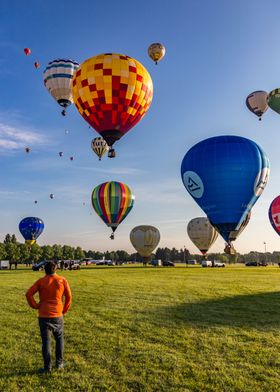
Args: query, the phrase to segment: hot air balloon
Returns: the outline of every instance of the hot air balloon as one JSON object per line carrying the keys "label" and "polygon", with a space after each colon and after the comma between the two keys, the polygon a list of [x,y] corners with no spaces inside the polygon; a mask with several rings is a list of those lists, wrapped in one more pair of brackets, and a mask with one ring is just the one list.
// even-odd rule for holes
{"label": "hot air balloon", "polygon": [[70,160],[73,161],[74,159],[73,155],[72,157],[71,155]]}
{"label": "hot air balloon", "polygon": [[31,148],[27,147],[25,149],[26,154],[27,152],[28,154],[31,150]]}
{"label": "hot air balloon", "polygon": [[153,251],[157,246],[160,240],[160,234],[159,230],[155,227],[147,225],[140,225],[142,226],[137,226],[132,229],[130,233],[130,240],[133,246],[139,254],[139,255],[143,257],[145,263],[149,260],[151,255]]}
{"label": "hot air balloon", "polygon": [[34,66],[37,70],[40,66],[40,63],[39,62],[35,62],[34,65]]}
{"label": "hot air balloon", "polygon": [[181,174],[184,185],[189,193],[206,214],[210,222],[229,245],[234,238],[235,234],[239,229],[248,214],[266,186],[269,176],[269,161],[266,155],[256,143],[248,139],[237,136],[219,136],[204,140],[195,145],[188,151],[183,159],[181,167]]}
{"label": "hot air balloon", "polygon": [[191,240],[194,244],[201,252],[204,256],[216,240],[218,236],[218,233],[215,228],[214,228],[206,217],[199,217],[191,220],[188,224],[187,228],[187,232]]}
{"label": "hot air balloon", "polygon": [[157,64],[165,55],[166,50],[164,46],[160,43],[154,43],[150,45],[148,49],[148,54],[151,59]]}
{"label": "hot air balloon", "polygon": [[54,199],[54,194],[51,193],[50,195],[50,199]]}
{"label": "hot air balloon", "polygon": [[130,189],[127,185],[120,182],[110,181],[111,182],[106,182],[99,185],[94,188],[92,194],[92,205],[95,211],[100,217],[108,227],[110,227],[113,231],[110,238],[114,240],[114,233],[120,223],[124,220],[131,210],[133,206],[134,202],[134,196]]}
{"label": "hot air balloon", "polygon": [[25,240],[25,243],[31,246],[32,245],[37,242],[36,241],[36,240],[44,230],[44,224],[42,220],[42,219],[35,217],[27,217],[22,220],[19,224],[19,230]]}
{"label": "hot air balloon", "polygon": [[73,96],[74,102],[79,112],[88,123],[92,127],[104,138],[110,148],[108,155],[110,157],[114,156],[113,144],[123,136],[134,126],[140,121],[147,111],[152,101],[153,93],[153,87],[152,80],[148,72],[141,63],[131,57],[124,55],[112,53],[106,53],[91,58],[82,63],[73,78]]}
{"label": "hot air balloon", "polygon": [[227,254],[232,255],[236,254],[236,251],[233,246],[231,242],[237,239],[240,234],[241,234],[248,224],[250,220],[251,216],[251,212],[249,212],[239,227],[238,230],[231,232],[231,234],[229,240],[230,242],[226,244],[224,251]]}
{"label": "hot air balloon", "polygon": [[272,202],[269,208],[269,217],[271,225],[278,235],[280,235],[280,196],[277,196]]}
{"label": "hot air balloon", "polygon": [[91,145],[92,150],[96,153],[99,158],[100,161],[102,157],[109,149],[109,148],[105,140],[101,137],[97,137],[92,140]]}
{"label": "hot air balloon", "polygon": [[265,113],[268,108],[267,99],[268,95],[267,92],[263,91],[255,91],[253,92],[247,96],[246,101],[246,105],[249,110],[257,116],[259,117],[259,120],[261,120],[262,115]]}
{"label": "hot air balloon", "polygon": [[39,202],[36,200],[33,202],[36,204]]}
{"label": "hot air balloon", "polygon": [[31,54],[31,50],[28,48],[24,48],[24,52],[26,56],[30,55]]}
{"label": "hot air balloon", "polygon": [[47,66],[44,72],[44,83],[49,92],[59,105],[63,107],[62,114],[64,117],[66,114],[66,108],[73,102],[72,91],[72,83],[73,75],[79,66],[77,62],[67,59],[57,59],[50,62]]}
{"label": "hot air balloon", "polygon": [[279,114],[280,114],[280,88],[276,88],[278,89],[273,90],[268,94],[267,101],[269,107],[273,110]]}
{"label": "hot air balloon", "polygon": [[59,152],[59,156],[62,157],[63,156],[63,152]]}

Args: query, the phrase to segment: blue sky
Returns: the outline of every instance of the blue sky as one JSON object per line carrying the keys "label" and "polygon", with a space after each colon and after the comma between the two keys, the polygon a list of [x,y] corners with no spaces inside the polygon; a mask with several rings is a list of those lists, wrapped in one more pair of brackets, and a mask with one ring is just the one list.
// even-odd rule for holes
{"label": "blue sky", "polygon": [[[18,227],[19,220],[27,216],[39,216],[45,221],[45,230],[38,242],[42,244],[53,243],[80,245],[87,249],[124,249],[134,251],[129,241],[130,230],[138,224],[151,224],[159,228],[161,235],[160,246],[186,247],[192,252],[198,251],[187,237],[186,228],[187,222],[194,217],[204,215],[185,190],[180,177],[180,166],[183,157],[191,146],[201,140],[215,135],[232,134],[244,136],[256,141],[266,151],[271,163],[271,176],[266,189],[254,207],[251,221],[234,246],[242,252],[253,250],[263,251],[265,241],[268,251],[280,250],[280,240],[270,225],[267,213],[270,203],[280,192],[280,164],[279,160],[280,116],[269,110],[261,122],[245,108],[245,98],[252,90],[269,90],[280,87],[279,20],[280,2],[271,0],[265,5],[263,1],[188,0],[118,1],[32,1],[0,2],[0,84],[0,161],[2,169],[0,175],[0,240],[7,232],[14,233],[22,240]],[[60,115],[60,108],[43,86],[43,71],[46,64],[55,58],[66,57],[82,62],[89,57],[105,52],[123,53],[136,58],[149,70],[154,83],[154,98],[149,111],[140,123],[116,144],[117,158],[99,161],[90,148],[91,139],[97,135],[87,125],[73,105],[65,118]],[[90,203],[91,190],[97,185],[108,180],[122,181],[129,185],[135,194],[135,207],[117,230],[115,242],[109,239],[110,231],[93,210]],[[159,41],[165,44],[166,57],[156,67],[147,56],[148,44]],[[225,243],[220,237],[211,250],[222,252]],[[27,58],[22,51],[25,46],[31,48],[32,54]],[[42,66],[37,70],[32,65],[38,60]],[[23,152],[26,146],[33,148],[30,154]],[[55,200],[48,199],[50,192],[55,194]],[[59,150],[65,152],[62,159],[58,155]]]}

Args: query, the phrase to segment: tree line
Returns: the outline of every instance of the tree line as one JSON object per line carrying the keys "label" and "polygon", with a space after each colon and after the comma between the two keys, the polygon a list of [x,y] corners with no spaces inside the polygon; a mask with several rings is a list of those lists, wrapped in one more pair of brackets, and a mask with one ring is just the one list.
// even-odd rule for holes
{"label": "tree line", "polygon": [[[80,247],[74,247],[67,245],[61,245],[57,244],[40,246],[36,243],[30,247],[23,243],[18,242],[15,235],[6,234],[4,241],[0,245],[0,260],[9,260],[20,263],[35,263],[41,260],[79,260],[87,258],[98,260],[107,259],[105,260],[123,261],[142,262],[142,257],[137,253],[130,254],[124,250],[110,251],[103,252],[92,250],[85,251]],[[206,256],[208,260],[217,260],[226,263],[234,263],[238,262],[245,263],[249,261],[255,261],[259,262],[264,261],[275,263],[280,262],[280,251],[269,252],[265,253],[261,252],[252,251],[246,254],[237,254],[232,256],[221,253],[210,253]],[[153,259],[161,259],[162,261],[185,262],[189,260],[195,260],[199,263],[204,257],[199,254],[192,254],[186,249],[180,249],[164,247],[163,249],[159,247],[151,257]]]}

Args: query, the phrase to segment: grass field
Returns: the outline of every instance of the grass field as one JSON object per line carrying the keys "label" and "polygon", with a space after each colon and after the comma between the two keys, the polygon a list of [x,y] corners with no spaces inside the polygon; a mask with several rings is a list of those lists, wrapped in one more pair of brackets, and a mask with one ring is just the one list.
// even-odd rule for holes
{"label": "grass field", "polygon": [[280,269],[276,267],[261,268],[240,266],[217,269],[193,267],[159,268],[127,267],[94,267],[77,271],[62,272],[71,285],[74,300],[72,308],[65,318],[65,359],[67,367],[62,373],[54,372],[49,375],[39,375],[35,372],[42,364],[40,340],[36,312],[28,307],[24,295],[27,288],[44,273],[25,270],[0,271],[0,391],[156,391],[210,391],[267,392],[280,391]]}

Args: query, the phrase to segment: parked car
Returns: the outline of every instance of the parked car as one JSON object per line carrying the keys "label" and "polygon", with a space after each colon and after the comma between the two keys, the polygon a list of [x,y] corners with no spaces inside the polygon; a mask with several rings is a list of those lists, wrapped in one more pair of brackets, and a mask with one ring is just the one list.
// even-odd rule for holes
{"label": "parked car", "polygon": [[160,266],[164,265],[163,264],[161,259],[155,259],[150,261],[152,262],[150,263],[151,265],[156,267]]}
{"label": "parked car", "polygon": [[266,266],[269,264],[265,261],[258,262],[254,261],[250,261],[246,263],[245,262],[245,266]]}
{"label": "parked car", "polygon": [[175,263],[171,261],[163,261],[162,264],[163,267],[175,267]]}
{"label": "parked car", "polygon": [[203,267],[213,267],[213,266],[218,268],[222,267],[223,268],[225,267],[225,263],[219,262],[221,261],[216,261],[216,260],[212,262],[213,261],[207,260],[202,260],[201,265]]}
{"label": "parked car", "polygon": [[32,265],[32,270],[35,271],[43,270],[45,266],[48,261],[49,260],[44,260],[42,261],[41,261]]}
{"label": "parked car", "polygon": [[197,263],[197,261],[195,260],[186,260],[186,264],[189,265],[196,265]]}

